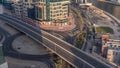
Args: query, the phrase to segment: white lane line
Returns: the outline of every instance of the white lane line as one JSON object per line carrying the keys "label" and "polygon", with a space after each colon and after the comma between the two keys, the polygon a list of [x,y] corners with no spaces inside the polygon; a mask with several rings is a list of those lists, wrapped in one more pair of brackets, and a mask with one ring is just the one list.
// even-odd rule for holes
{"label": "white lane line", "polygon": [[[23,27],[36,34],[39,36],[41,36],[43,38],[56,45],[67,52],[74,56],[85,63],[94,68],[96,68],[84,60],[78,57],[74,54],[68,51],[54,42],[48,39],[43,36],[42,36],[39,34],[35,32],[24,26],[18,23],[15,23]],[[10,20],[9,18],[8,20]],[[16,28],[18,28],[17,26]],[[24,33],[26,33],[25,31]],[[12,21],[12,20],[11,19],[11,21]],[[13,20],[13,22],[14,22],[14,21]],[[15,27],[15,26],[14,25],[14,27]]]}
{"label": "white lane line", "polygon": [[[108,67],[112,67],[111,66],[102,61],[91,55],[86,53],[87,52],[84,52],[81,50],[75,47],[68,43],[57,37],[52,35],[52,34],[49,33],[45,31],[41,30],[41,32],[42,32],[49,35],[53,37],[66,44],[70,46],[71,47],[75,48],[76,49],[87,56],[88,56],[96,60],[97,61],[102,63],[108,66]],[[35,26],[32,26],[32,27],[36,29]],[[22,21],[21,21],[22,23],[24,22]],[[17,19],[16,18],[16,20],[17,20]],[[29,24],[29,26],[30,26],[30,25]]]}

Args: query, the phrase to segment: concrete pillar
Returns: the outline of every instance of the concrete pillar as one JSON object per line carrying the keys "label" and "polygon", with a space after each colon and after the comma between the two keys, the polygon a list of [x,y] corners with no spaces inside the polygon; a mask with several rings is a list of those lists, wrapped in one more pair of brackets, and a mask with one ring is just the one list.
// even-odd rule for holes
{"label": "concrete pillar", "polygon": [[0,68],[8,68],[8,65],[6,61],[5,60],[4,56],[3,55],[2,48],[2,44],[0,44]]}

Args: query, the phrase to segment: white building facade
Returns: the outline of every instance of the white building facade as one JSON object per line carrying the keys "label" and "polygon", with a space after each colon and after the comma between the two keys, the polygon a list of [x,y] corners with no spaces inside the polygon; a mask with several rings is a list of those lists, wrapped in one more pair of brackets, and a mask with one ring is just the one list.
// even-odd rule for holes
{"label": "white building facade", "polygon": [[107,41],[105,41],[107,42],[103,45],[106,46],[106,50],[103,50],[107,52],[105,53],[106,55],[106,59],[111,62],[113,62],[118,65],[120,65],[120,40],[110,39]]}
{"label": "white building facade", "polygon": [[30,15],[31,14],[33,13],[33,16],[32,15],[30,16],[35,18],[35,19],[42,20],[50,21],[63,20],[67,20],[67,19],[69,15],[69,7],[70,1],[68,0],[21,0],[14,2],[13,6],[15,13],[18,17],[24,17],[28,18]]}

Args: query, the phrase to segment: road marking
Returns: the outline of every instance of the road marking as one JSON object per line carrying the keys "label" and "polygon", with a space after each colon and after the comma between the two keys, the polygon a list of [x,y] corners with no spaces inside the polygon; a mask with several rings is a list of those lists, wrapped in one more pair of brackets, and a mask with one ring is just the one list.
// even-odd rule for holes
{"label": "road marking", "polygon": [[[54,42],[48,39],[43,36],[42,36],[39,34],[29,29],[29,28],[22,25],[18,23],[15,23],[23,27],[36,34],[39,36],[40,36],[45,39],[54,44],[61,48],[75,57],[87,64],[93,68],[96,68],[90,64],[77,56],[74,54],[68,51],[64,48],[60,46]],[[20,28],[19,28],[15,26],[13,26],[19,29],[21,32]],[[28,34],[26,35],[28,35],[33,38],[33,37]],[[25,33],[27,32],[21,31]],[[9,18],[8,20],[10,20]],[[13,22],[15,22],[14,20]],[[11,19],[11,21],[12,21],[12,20]],[[34,39],[35,39],[35,38],[34,37]],[[36,38],[36,40],[37,40],[37,39]]]}
{"label": "road marking", "polygon": [[[77,50],[85,55],[90,57],[97,60],[97,61],[102,63],[110,67],[110,66],[105,63],[104,63],[96,58],[96,57],[93,58],[94,57],[82,51],[68,43],[52,35],[42,30],[40,30],[46,33],[55,38],[62,42],[63,42],[71,47],[75,48]],[[21,20],[21,22],[22,22],[22,21]],[[18,23],[17,22],[17,24],[18,24]]]}

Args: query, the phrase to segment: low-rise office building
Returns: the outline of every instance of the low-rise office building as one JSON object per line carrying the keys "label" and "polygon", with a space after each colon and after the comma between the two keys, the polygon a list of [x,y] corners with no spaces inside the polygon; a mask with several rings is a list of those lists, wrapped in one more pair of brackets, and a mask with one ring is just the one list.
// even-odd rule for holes
{"label": "low-rise office building", "polygon": [[14,15],[20,18],[24,17],[23,16],[22,12],[23,14],[22,9],[22,2],[20,1],[14,1],[14,4],[11,5],[14,6],[13,11]]}
{"label": "low-rise office building", "polygon": [[120,48],[114,47],[108,47],[107,56],[107,60],[115,63],[118,65],[120,65]]}
{"label": "low-rise office building", "polygon": [[107,35],[103,35],[102,38],[102,56],[106,58],[108,61],[116,63],[118,65],[120,65],[120,40],[114,39]]}

